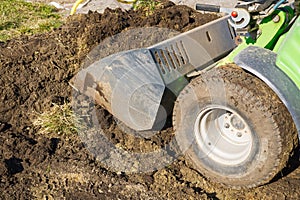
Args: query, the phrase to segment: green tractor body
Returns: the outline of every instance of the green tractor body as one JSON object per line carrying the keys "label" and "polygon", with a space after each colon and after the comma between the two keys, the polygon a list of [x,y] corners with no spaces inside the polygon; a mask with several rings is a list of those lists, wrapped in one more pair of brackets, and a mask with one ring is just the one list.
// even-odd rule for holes
{"label": "green tractor body", "polygon": [[278,50],[277,53],[277,57],[276,64],[282,71],[286,73],[295,84],[300,90],[300,57],[299,59],[300,51],[300,18],[297,18],[291,29],[286,35],[284,39],[280,45]]}

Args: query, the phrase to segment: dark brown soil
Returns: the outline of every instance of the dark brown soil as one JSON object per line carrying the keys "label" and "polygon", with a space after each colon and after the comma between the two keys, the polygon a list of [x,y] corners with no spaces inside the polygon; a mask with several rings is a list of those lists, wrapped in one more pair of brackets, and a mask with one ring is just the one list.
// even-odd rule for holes
{"label": "dark brown soil", "polygon": [[[204,15],[184,6],[175,6],[171,3],[167,2],[152,15],[148,16],[141,12],[114,10],[107,9],[104,14],[92,13],[70,17],[62,27],[50,33],[28,37],[24,37],[0,44],[0,154],[0,199],[7,199],[219,199],[257,199],[261,198],[270,199],[300,199],[300,179],[299,154],[291,160],[290,168],[283,172],[284,177],[279,177],[272,183],[262,187],[247,191],[236,191],[220,188],[208,182],[187,163],[184,159],[180,158],[168,167],[153,172],[137,174],[116,173],[108,169],[92,156],[77,135],[39,134],[32,124],[34,113],[41,113],[49,109],[53,103],[62,104],[71,100],[72,96],[72,88],[69,84],[69,80],[76,74],[85,60],[88,53],[106,38],[132,28],[152,26],[171,29],[181,32],[186,31],[217,18],[215,15]],[[135,143],[125,142],[123,131],[116,131],[114,137],[119,139],[114,143],[119,143],[134,151]],[[100,114],[106,126],[108,133],[114,125],[112,118],[105,110],[99,109]],[[167,136],[162,135],[147,143],[150,150],[152,145],[163,145]]]}

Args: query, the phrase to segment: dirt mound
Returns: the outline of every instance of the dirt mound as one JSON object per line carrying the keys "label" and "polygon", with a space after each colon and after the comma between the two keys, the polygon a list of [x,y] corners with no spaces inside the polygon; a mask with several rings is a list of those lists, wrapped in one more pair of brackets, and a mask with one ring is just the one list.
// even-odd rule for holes
{"label": "dirt mound", "polygon": [[[33,112],[41,113],[49,109],[53,103],[60,104],[70,101],[72,89],[68,82],[79,70],[89,52],[106,38],[132,28],[152,26],[171,29],[181,32],[186,31],[217,18],[215,15],[201,14],[185,6],[176,6],[172,3],[166,1],[161,8],[156,9],[153,15],[146,16],[143,11],[126,11],[106,9],[103,14],[89,12],[85,15],[76,15],[68,18],[66,23],[62,27],[47,34],[19,38],[0,45],[0,146],[0,199],[31,199],[35,198],[58,199],[117,199],[162,199],[167,198],[176,199],[204,199],[227,196],[239,198],[235,196],[256,198],[271,195],[278,195],[299,198],[299,181],[300,173],[298,168],[293,174],[267,186],[250,191],[238,192],[219,189],[207,182],[183,160],[180,159],[167,168],[151,173],[129,175],[121,173],[117,174],[108,170],[98,162],[86,149],[81,141],[76,135],[70,136],[62,136],[55,133],[47,135],[38,134],[32,123]],[[107,112],[100,110],[109,123],[111,117]],[[149,144],[159,144],[162,139],[157,137],[157,141]],[[121,132],[119,137],[123,137]],[[282,195],[280,191],[285,191]]]}

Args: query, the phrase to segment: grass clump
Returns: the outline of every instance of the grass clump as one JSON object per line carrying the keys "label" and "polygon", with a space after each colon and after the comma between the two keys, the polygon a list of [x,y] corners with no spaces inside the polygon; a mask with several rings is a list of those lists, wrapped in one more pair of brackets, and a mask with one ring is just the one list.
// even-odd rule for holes
{"label": "grass clump", "polygon": [[23,0],[1,0],[0,7],[0,41],[5,41],[22,34],[31,34],[40,33],[51,30],[53,28],[58,28],[62,23],[61,16],[57,12],[56,8],[45,4],[39,3],[30,3]]}
{"label": "grass clump", "polygon": [[152,14],[156,7],[160,2],[156,0],[138,0],[133,3],[133,7],[135,10],[140,9],[146,10],[145,11],[149,13],[147,14]]}
{"label": "grass clump", "polygon": [[124,3],[132,3],[133,9],[136,10],[140,10],[140,9],[144,11],[146,15],[147,16],[153,14],[154,10],[162,3],[158,0],[126,0],[118,0],[119,2]]}
{"label": "grass clump", "polygon": [[71,107],[70,103],[66,103],[62,105],[53,104],[49,111],[47,111],[41,114],[37,114],[36,118],[33,123],[33,125],[39,128],[40,128],[40,132],[45,133],[51,133],[64,134],[69,135],[67,134],[77,133],[77,132],[85,129],[84,122],[83,118],[75,114]]}

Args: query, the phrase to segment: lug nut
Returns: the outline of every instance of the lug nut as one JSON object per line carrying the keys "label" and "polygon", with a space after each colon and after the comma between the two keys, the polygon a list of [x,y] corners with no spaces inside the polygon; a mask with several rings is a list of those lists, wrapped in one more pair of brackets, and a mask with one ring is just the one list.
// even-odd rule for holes
{"label": "lug nut", "polygon": [[237,137],[242,137],[242,133],[238,132],[237,135]]}
{"label": "lug nut", "polygon": [[227,123],[226,122],[224,126],[226,129],[230,127],[231,126]]}

